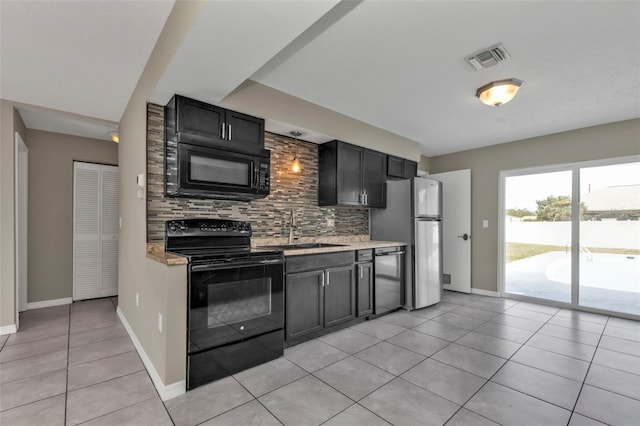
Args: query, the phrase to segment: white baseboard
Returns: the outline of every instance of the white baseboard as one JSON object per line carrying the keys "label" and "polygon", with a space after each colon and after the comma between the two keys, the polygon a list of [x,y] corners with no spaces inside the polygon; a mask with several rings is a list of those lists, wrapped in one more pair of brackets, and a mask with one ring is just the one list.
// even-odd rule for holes
{"label": "white baseboard", "polygon": [[120,319],[128,333],[150,376],[160,396],[163,401],[169,400],[186,392],[186,381],[181,381],[168,385],[164,384],[155,368],[136,335],[124,315],[119,306],[118,305],[117,312]]}
{"label": "white baseboard", "polygon": [[472,294],[476,294],[484,296],[495,297],[497,298],[500,297],[498,292],[474,288],[471,288],[471,292]]}
{"label": "white baseboard", "polygon": [[15,334],[17,331],[16,325],[14,324],[10,325],[4,326],[0,326],[0,335],[13,334]]}
{"label": "white baseboard", "polygon": [[49,300],[27,303],[27,310],[43,308],[50,307],[65,305],[72,304],[73,300],[70,296],[69,298],[65,298]]}

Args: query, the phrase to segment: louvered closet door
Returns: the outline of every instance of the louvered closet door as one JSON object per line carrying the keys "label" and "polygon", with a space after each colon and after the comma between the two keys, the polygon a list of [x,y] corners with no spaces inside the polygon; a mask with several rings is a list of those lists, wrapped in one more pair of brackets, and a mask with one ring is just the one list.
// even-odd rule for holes
{"label": "louvered closet door", "polygon": [[119,180],[118,168],[113,166],[102,166],[101,175],[101,199],[102,203],[101,216],[101,246],[102,252],[101,263],[100,297],[117,295],[118,289],[118,253],[119,207],[118,202]]}
{"label": "louvered closet door", "polygon": [[74,162],[74,201],[73,282],[73,300],[79,300],[117,295],[118,226],[118,167],[76,162]]}

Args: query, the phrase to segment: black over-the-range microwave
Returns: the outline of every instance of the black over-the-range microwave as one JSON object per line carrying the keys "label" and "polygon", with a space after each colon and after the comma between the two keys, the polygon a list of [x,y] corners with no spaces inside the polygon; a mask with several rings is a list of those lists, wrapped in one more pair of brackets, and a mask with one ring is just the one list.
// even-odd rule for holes
{"label": "black over-the-range microwave", "polygon": [[[264,149],[264,120],[231,111],[218,107],[176,95],[165,108],[165,195],[173,197],[206,198],[248,201],[269,196],[270,184],[270,152]],[[232,137],[234,129],[236,136]]]}

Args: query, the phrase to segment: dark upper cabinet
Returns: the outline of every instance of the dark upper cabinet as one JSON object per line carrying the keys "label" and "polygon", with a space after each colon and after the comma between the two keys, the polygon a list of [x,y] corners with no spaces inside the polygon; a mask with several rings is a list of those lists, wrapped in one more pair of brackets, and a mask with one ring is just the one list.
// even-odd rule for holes
{"label": "dark upper cabinet", "polygon": [[337,144],[337,171],[336,175],[337,183],[337,204],[358,206],[362,204],[362,194],[363,154],[362,148],[347,144]]}
{"label": "dark upper cabinet", "polygon": [[386,208],[386,178],[385,174],[386,162],[386,155],[379,152],[364,149],[363,154],[363,178],[362,182],[365,201],[364,205],[371,207]]}
{"label": "dark upper cabinet", "polygon": [[387,157],[387,177],[391,179],[408,179],[417,176],[417,163],[413,161],[389,155]]}
{"label": "dark upper cabinet", "polygon": [[408,160],[405,160],[405,170],[404,177],[408,179],[408,178],[412,178],[417,176],[418,172],[418,166],[417,162],[412,161]]}
{"label": "dark upper cabinet", "polygon": [[225,120],[227,127],[227,131],[226,138],[234,145],[253,146],[257,149],[264,149],[265,124],[264,120],[259,118],[233,111],[227,109],[225,116]]}
{"label": "dark upper cabinet", "polygon": [[319,145],[319,171],[318,202],[319,206],[337,205],[386,208],[386,155],[376,151],[370,150],[340,141],[332,141]]}
{"label": "dark upper cabinet", "polygon": [[178,133],[188,134],[193,136],[220,142],[224,141],[223,133],[225,122],[225,110],[226,109],[195,100],[176,95],[170,102],[171,108],[175,110],[175,115],[176,119],[175,126],[175,132]]}
{"label": "dark upper cabinet", "polygon": [[243,152],[255,153],[264,149],[264,120],[256,117],[230,110],[178,95],[175,95],[165,107],[165,126],[168,137],[172,134],[177,136],[178,142],[182,142]]}
{"label": "dark upper cabinet", "polygon": [[354,276],[354,270],[352,265],[328,269],[325,272],[325,327],[333,326],[345,322],[355,319],[356,300],[356,296]]}

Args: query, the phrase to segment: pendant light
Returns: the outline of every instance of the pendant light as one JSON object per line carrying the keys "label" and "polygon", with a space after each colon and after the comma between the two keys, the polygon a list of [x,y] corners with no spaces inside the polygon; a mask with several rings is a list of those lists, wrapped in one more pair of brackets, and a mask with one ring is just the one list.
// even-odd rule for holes
{"label": "pendant light", "polygon": [[297,138],[302,135],[302,133],[298,131],[291,131],[290,133],[295,139],[296,151],[296,155],[295,153],[294,158],[291,165],[291,171],[296,174],[300,173],[302,169],[300,161],[297,158],[297,142],[298,142]]}
{"label": "pendant light", "polygon": [[476,96],[483,103],[489,106],[500,106],[512,100],[524,82],[514,78],[501,80],[491,82],[477,89]]}

